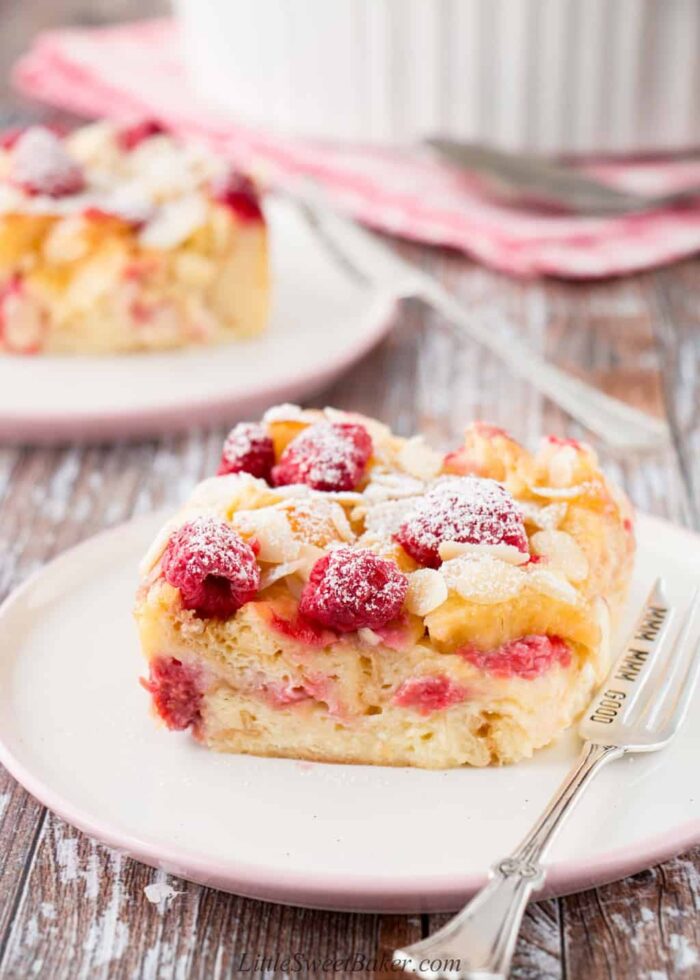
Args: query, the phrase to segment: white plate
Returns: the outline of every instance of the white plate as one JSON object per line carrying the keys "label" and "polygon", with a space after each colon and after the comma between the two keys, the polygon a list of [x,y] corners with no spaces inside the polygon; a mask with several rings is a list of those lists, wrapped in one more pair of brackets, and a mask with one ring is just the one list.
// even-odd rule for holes
{"label": "white plate", "polygon": [[[515,845],[569,767],[578,745],[572,734],[524,764],[503,768],[439,771],[343,766],[215,754],[199,746],[188,736],[156,727],[137,679],[143,668],[131,615],[137,562],[161,520],[151,515],[92,539],[55,560],[16,592],[0,610],[0,761],[38,798],[74,825],[143,861],[191,879],[256,898],[312,906],[362,910],[408,911],[450,909],[482,882],[488,865]],[[581,889],[647,867],[700,840],[700,798],[697,773],[700,750],[700,711],[694,710],[673,746],[656,755],[631,757],[610,766],[595,781],[556,844],[549,880],[550,893]],[[655,574],[662,573],[672,600],[683,604],[700,576],[700,548],[694,535],[653,518],[642,518],[639,525],[640,551],[630,606],[630,619]]]}
{"label": "white plate", "polygon": [[54,442],[74,438],[97,438],[150,435],[181,428],[260,414],[270,403],[300,399],[319,390],[367,352],[388,331],[396,307],[393,298],[363,289],[342,272],[291,205],[270,200],[265,207],[270,229],[273,292],[271,318],[267,332],[255,340],[207,348],[113,356],[0,356],[0,440]]}

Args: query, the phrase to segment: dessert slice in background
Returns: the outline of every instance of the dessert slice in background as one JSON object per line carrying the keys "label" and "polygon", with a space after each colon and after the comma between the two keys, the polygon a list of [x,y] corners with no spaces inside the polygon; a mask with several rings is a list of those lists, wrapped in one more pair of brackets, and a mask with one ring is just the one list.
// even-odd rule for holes
{"label": "dessert slice in background", "polygon": [[188,729],[204,745],[218,750],[341,762],[440,767],[515,762],[549,742],[574,721],[608,668],[609,633],[625,596],[635,549],[629,504],[601,473],[592,450],[581,444],[549,438],[532,455],[501,430],[480,423],[470,427],[461,448],[443,458],[419,438],[401,439],[376,420],[331,409],[313,412],[282,405],[269,411],[261,423],[238,424],[225,442],[218,475],[199,485],[184,508],[165,526],[144,560],[135,614],[149,671],[144,683],[157,714],[171,729]]}
{"label": "dessert slice in background", "polygon": [[252,182],[199,148],[176,141],[152,121],[130,126],[99,122],[62,135],[41,126],[5,134],[0,143],[0,352],[21,354],[54,353],[102,353],[165,349],[194,344],[211,344],[254,336],[265,328],[268,302],[267,228]]}

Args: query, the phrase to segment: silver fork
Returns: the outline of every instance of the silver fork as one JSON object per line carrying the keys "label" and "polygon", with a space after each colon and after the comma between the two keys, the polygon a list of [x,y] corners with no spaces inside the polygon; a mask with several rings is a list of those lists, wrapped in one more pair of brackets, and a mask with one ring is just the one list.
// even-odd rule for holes
{"label": "silver fork", "polygon": [[700,673],[699,596],[696,590],[679,630],[671,630],[675,615],[664,596],[661,582],[657,580],[649,595],[632,636],[610,672],[606,682],[590,704],[578,729],[584,743],[579,759],[532,830],[510,856],[493,865],[488,882],[455,918],[433,936],[394,953],[394,961],[406,970],[427,978],[448,978],[452,980],[477,980],[507,978],[523,914],[532,893],[543,885],[546,875],[543,859],[553,839],[594,775],[607,763],[628,753],[657,751],[668,744],[682,725]]}
{"label": "silver fork", "polygon": [[599,215],[615,215],[630,214],[669,207],[695,200],[700,196],[700,185],[690,185],[669,193],[653,194],[625,191],[604,183],[565,164],[531,154],[507,152],[493,147],[439,138],[426,140],[428,146],[453,165],[486,179],[488,189],[494,197],[511,205],[552,204],[584,214]]}
{"label": "silver fork", "polygon": [[515,376],[525,379],[599,437],[610,447],[622,451],[652,451],[668,445],[670,437],[667,424],[605,394],[553,365],[516,336],[504,336],[497,322],[476,318],[436,279],[400,257],[370,232],[334,211],[327,203],[323,191],[311,181],[304,180],[292,191],[284,191],[301,209],[307,221],[347,273],[365,287],[369,284],[390,294],[394,299],[409,298],[421,299],[442,315],[453,328],[470,336],[504,362]]}

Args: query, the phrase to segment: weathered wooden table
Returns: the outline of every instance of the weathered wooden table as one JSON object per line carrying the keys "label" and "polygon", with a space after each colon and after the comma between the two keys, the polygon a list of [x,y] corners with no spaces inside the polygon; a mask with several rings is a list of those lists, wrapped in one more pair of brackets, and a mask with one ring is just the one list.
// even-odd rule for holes
{"label": "weathered wooden table", "polygon": [[[309,965],[299,975],[313,977],[389,976],[388,969],[329,972],[313,965],[329,958],[358,962],[387,959],[393,949],[433,930],[442,916],[349,915],[288,908],[242,899],[162,876],[83,836],[49,813],[0,769],[0,978],[46,977],[53,980],[139,978],[283,978],[285,972],[274,965],[286,954],[300,954]],[[620,281],[591,285],[511,282],[456,255],[400,244],[404,253],[441,277],[476,313],[498,310],[503,332],[516,332],[555,361],[610,391],[669,419],[675,443],[666,453],[645,457],[613,457],[597,444],[603,462],[640,508],[698,528],[700,522],[700,260]],[[46,449],[0,447],[0,598],[56,553],[103,528],[166,503],[175,505],[198,478],[213,471],[224,430],[201,430],[155,442]],[[671,861],[616,884],[530,907],[519,944],[513,976],[521,978],[574,978],[627,980],[700,977],[700,847]],[[437,317],[417,304],[405,304],[388,339],[317,401],[375,414],[404,433],[420,430],[441,445],[455,444],[464,421],[482,417],[509,428],[517,438],[532,442],[542,430],[588,437],[530,387],[513,379],[493,357],[451,333]],[[0,1],[0,50],[5,61],[20,49],[31,32],[47,24],[156,12],[159,2]],[[152,905],[143,893],[146,884],[166,880],[180,892],[171,902]],[[15,108],[6,89],[0,91],[6,109]]]}

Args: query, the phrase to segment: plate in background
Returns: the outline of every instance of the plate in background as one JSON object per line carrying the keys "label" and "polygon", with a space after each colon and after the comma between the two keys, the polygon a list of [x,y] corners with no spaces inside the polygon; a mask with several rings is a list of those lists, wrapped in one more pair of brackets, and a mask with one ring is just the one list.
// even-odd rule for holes
{"label": "plate in background", "polygon": [[394,299],[361,287],[343,273],[292,205],[276,200],[265,204],[270,231],[273,290],[271,318],[267,333],[253,340],[210,347],[191,347],[174,351],[106,356],[0,356],[0,441],[50,443],[68,440],[150,436],[179,429],[258,415],[272,403],[299,400],[320,390],[361,357],[389,331],[396,306]]}
{"label": "plate in background", "polygon": [[[326,764],[219,754],[204,749],[185,733],[172,733],[156,725],[149,713],[148,697],[136,680],[144,668],[131,615],[138,561],[164,518],[152,515],[103,533],[58,557],[19,589],[0,610],[0,761],[33,795],[78,828],[144,862],[198,882],[259,899],[325,908],[403,912],[450,910],[483,883],[488,865],[508,852],[524,834],[567,771],[579,748],[572,732],[529,761],[510,767],[440,771]],[[658,754],[631,756],[610,765],[597,777],[554,845],[547,893],[559,894],[592,887],[656,864],[700,841],[700,795],[696,773],[700,744],[700,710],[690,711],[685,726],[671,747]],[[646,516],[639,521],[639,554],[625,628],[629,627],[655,575],[663,574],[671,601],[685,603],[700,575],[700,540],[690,532]]]}

